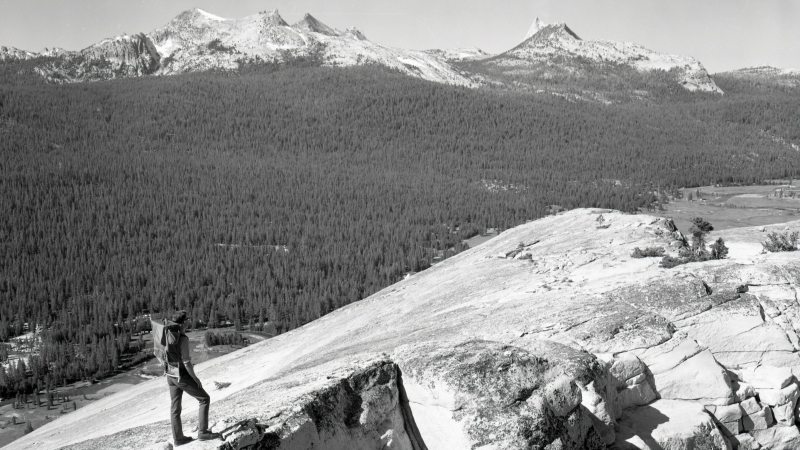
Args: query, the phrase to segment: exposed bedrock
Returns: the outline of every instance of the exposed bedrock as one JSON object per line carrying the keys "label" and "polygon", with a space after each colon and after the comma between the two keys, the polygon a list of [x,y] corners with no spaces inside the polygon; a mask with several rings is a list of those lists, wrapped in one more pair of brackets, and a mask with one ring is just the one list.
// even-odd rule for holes
{"label": "exposed bedrock", "polygon": [[[613,424],[605,404],[606,371],[594,356],[556,343],[547,343],[535,349],[528,350],[495,342],[471,341],[443,348],[435,343],[403,347],[394,356],[403,373],[402,378],[410,409],[420,433],[428,448],[535,449],[553,448],[576,449],[595,449],[605,448],[601,431],[613,433]],[[583,404],[587,386],[596,382],[600,387],[600,393],[588,397],[591,410]]]}
{"label": "exposed bedrock", "polygon": [[332,381],[328,386],[302,396],[294,403],[292,408],[278,413],[263,424],[256,417],[249,423],[237,427],[233,433],[226,436],[225,443],[219,448],[236,450],[243,449],[280,449],[297,450],[315,448],[338,450],[360,450],[383,449],[412,450],[417,449],[415,436],[407,434],[397,383],[398,372],[395,364],[389,361],[377,361],[359,369],[344,378]]}
{"label": "exposed bedrock", "polygon": [[144,33],[132,35],[126,35],[104,40],[99,43],[76,52],[65,52],[62,57],[36,68],[37,72],[49,80],[59,82],[85,80],[103,80],[124,77],[148,75],[152,74],[160,68],[162,58],[151,39]]}
{"label": "exposed bedrock", "polygon": [[[733,234],[719,233],[732,249],[728,259],[660,269],[657,258],[631,258],[634,248],[662,247],[674,257],[683,240],[669,220],[604,210],[577,210],[525,224],[308,325],[197,366],[198,375],[207,386],[225,386],[212,390],[211,423],[216,431],[227,429],[224,441],[194,442],[181,449],[396,449],[411,450],[592,449],[596,448],[658,450],[800,449],[799,406],[800,254],[752,252],[767,235],[758,229],[739,229]],[[126,389],[43,426],[9,445],[8,449],[124,449],[161,448],[170,440],[168,391],[162,378]],[[189,435],[197,424],[196,403],[187,398],[184,402],[184,428]],[[800,230],[800,221],[780,225],[779,232]]]}

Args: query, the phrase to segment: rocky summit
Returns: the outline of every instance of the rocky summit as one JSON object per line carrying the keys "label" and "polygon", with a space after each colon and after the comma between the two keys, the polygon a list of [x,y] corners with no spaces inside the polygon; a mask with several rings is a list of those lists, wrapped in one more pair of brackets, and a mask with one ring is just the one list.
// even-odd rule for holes
{"label": "rocky summit", "polygon": [[[686,240],[668,219],[583,208],[527,223],[303,327],[197,366],[197,371],[212,395],[211,413],[214,430],[226,430],[223,441],[191,442],[186,449],[586,449],[800,449],[797,402],[800,391],[800,303],[800,260],[797,252],[765,253],[761,245],[769,232],[800,231],[800,221],[773,226],[714,232],[711,238],[723,237],[731,250],[727,259],[685,264],[671,269],[659,268],[660,258],[632,258],[633,249],[658,247],[675,256]],[[169,396],[165,379],[156,379],[115,394],[46,425],[10,445],[9,449],[133,449],[170,447]],[[196,427],[195,402],[185,399],[184,428]]]}
{"label": "rocky summit", "polygon": [[590,72],[586,65],[595,70],[602,68],[608,69],[617,66],[631,67],[640,72],[648,72],[660,70],[673,74],[676,82],[688,90],[723,94],[700,62],[690,56],[672,55],[655,52],[635,43],[600,40],[583,40],[564,23],[545,24],[537,18],[532,25],[524,41],[514,48],[486,62],[487,64],[508,71],[537,73],[545,70],[547,65],[557,61],[561,66],[566,65],[578,72]]}
{"label": "rocky summit", "polygon": [[[522,85],[534,90],[555,89],[550,84],[555,79],[571,80],[577,76],[585,82],[606,73],[606,77],[613,80],[621,76],[614,71],[622,67],[643,76],[656,71],[665,71],[670,83],[677,83],[691,91],[722,93],[700,62],[689,56],[669,55],[651,51],[637,44],[597,40],[583,40],[563,23],[546,24],[536,19],[521,44],[494,57],[478,49],[457,49],[420,51],[387,47],[372,42],[357,28],[341,31],[328,26],[309,14],[295,24],[288,24],[276,10],[265,11],[242,18],[227,19],[194,7],[180,14],[164,26],[150,32],[109,38],[80,51],[45,51],[39,54],[8,47],[0,47],[0,63],[24,60],[36,60],[35,73],[50,82],[60,83],[105,80],[124,77],[177,74],[210,70],[238,70],[242,65],[267,62],[280,64],[296,60],[313,60],[323,65],[338,67],[373,65],[383,66],[411,76],[435,82],[471,87],[500,86],[517,89]],[[480,65],[457,63],[486,61]]]}

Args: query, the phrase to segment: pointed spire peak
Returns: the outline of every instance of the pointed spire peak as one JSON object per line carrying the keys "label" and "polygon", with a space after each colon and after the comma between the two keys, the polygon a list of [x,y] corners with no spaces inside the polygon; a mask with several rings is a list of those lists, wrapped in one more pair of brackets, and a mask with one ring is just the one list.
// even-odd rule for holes
{"label": "pointed spire peak", "polygon": [[524,41],[525,42],[532,39],[537,41],[548,40],[556,38],[563,38],[581,40],[581,38],[576,34],[563,22],[559,22],[551,24],[546,24],[537,18],[532,25]]}
{"label": "pointed spire peak", "polygon": [[548,25],[543,22],[537,17],[536,17],[527,34],[524,40],[526,40],[530,38],[537,33],[543,28],[547,26]]}
{"label": "pointed spire peak", "polygon": [[313,32],[327,35],[331,36],[335,36],[340,35],[335,30],[331,28],[324,24],[308,13],[306,13],[302,20],[292,25],[293,28],[309,32]]}
{"label": "pointed spire peak", "polygon": [[288,26],[288,24],[280,15],[277,8],[272,10],[260,13],[263,17],[263,22],[269,25],[280,26]]}
{"label": "pointed spire peak", "polygon": [[203,17],[209,19],[218,21],[225,20],[224,18],[217,16],[199,8],[194,8],[194,11]]}

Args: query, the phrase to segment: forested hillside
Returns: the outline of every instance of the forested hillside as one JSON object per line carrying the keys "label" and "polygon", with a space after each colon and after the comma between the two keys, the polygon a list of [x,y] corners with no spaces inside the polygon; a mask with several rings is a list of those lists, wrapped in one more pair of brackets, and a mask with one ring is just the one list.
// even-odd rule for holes
{"label": "forested hillside", "polygon": [[[798,174],[800,154],[783,141],[799,142],[800,96],[796,90],[757,90],[737,80],[718,80],[726,96],[680,94],[675,99],[610,105],[572,100],[548,94],[536,95],[453,87],[417,80],[376,67],[346,68],[295,67],[253,66],[239,73],[209,73],[67,85],[0,84],[0,317],[0,341],[21,333],[23,323],[43,326],[46,344],[34,376],[54,382],[107,374],[125,352],[138,315],[188,309],[194,326],[215,326],[225,319],[240,324],[274,322],[280,331],[292,329],[376,291],[463,249],[462,241],[490,227],[507,228],[547,214],[551,207],[607,207],[630,211],[656,206],[679,187],[720,183],[751,183]],[[0,392],[26,388],[19,375],[0,375]]]}

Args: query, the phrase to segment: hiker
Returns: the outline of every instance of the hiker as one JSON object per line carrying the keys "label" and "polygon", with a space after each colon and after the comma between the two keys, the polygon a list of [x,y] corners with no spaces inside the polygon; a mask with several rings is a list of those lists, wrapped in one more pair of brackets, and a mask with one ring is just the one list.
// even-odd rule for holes
{"label": "hiker", "polygon": [[178,311],[173,316],[172,321],[180,326],[180,336],[176,345],[169,345],[167,358],[170,366],[179,365],[179,371],[167,370],[167,382],[170,390],[171,404],[171,420],[174,443],[176,447],[192,441],[192,437],[184,436],[181,421],[181,404],[184,391],[199,401],[198,427],[198,440],[206,440],[221,439],[221,434],[211,432],[208,428],[208,422],[210,397],[203,387],[193,368],[189,347],[189,340],[186,334],[186,323],[187,317],[185,311]]}

